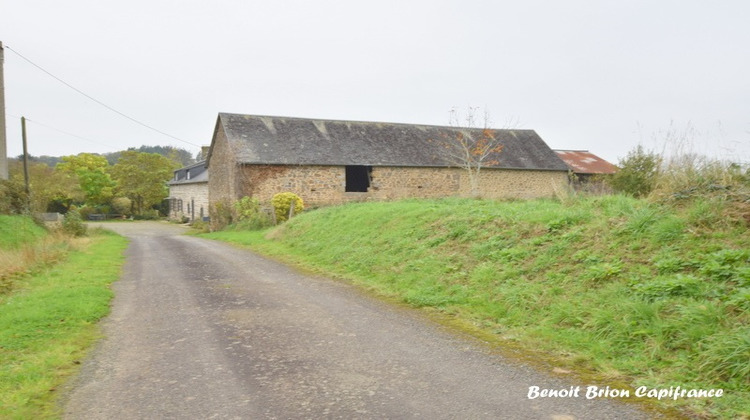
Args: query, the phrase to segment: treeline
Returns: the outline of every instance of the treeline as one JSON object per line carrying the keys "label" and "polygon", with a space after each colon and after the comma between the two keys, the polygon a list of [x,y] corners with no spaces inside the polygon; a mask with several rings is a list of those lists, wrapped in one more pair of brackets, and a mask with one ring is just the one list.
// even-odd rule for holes
{"label": "treeline", "polygon": [[[183,166],[188,166],[203,159],[202,152],[198,152],[194,157],[190,151],[172,146],[151,146],[143,145],[137,148],[131,147],[125,151],[135,151],[143,153],[151,153],[158,154],[178,162]],[[39,156],[29,156],[29,162],[42,163],[54,168],[62,159],[62,157],[45,155]],[[110,165],[115,165],[123,151],[101,154],[105,157]],[[16,157],[19,161],[23,159],[22,154]]]}
{"label": "treeline", "polygon": [[169,191],[165,183],[172,178],[174,170],[196,162],[195,158],[188,151],[168,146],[142,146],[118,152],[106,154],[83,153],[76,155],[57,157],[42,156],[29,159],[28,173],[29,181],[27,191],[22,159],[10,159],[9,164],[9,180],[0,182],[0,214],[10,214],[54,212],[65,213],[76,210],[84,219],[90,214],[116,214],[146,218],[157,217],[166,210],[161,207]]}

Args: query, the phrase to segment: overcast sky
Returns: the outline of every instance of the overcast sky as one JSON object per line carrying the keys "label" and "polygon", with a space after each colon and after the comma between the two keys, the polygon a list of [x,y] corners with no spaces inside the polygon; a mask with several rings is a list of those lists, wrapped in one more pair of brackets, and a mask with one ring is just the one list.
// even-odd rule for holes
{"label": "overcast sky", "polygon": [[[30,154],[58,156],[83,152],[105,153],[143,145],[174,145],[197,153],[199,145],[209,145],[218,112],[330,119],[448,125],[451,108],[477,107],[488,110],[494,126],[535,129],[552,148],[589,150],[615,163],[639,143],[651,149],[682,147],[694,152],[750,161],[750,4],[747,0],[661,0],[475,1],[471,0],[285,1],[176,0],[82,1],[0,0],[0,40],[6,45],[5,54],[6,113],[9,156],[22,154],[20,116],[26,116]],[[23,60],[15,52],[95,99],[140,122],[183,141],[152,131],[90,100]]]}

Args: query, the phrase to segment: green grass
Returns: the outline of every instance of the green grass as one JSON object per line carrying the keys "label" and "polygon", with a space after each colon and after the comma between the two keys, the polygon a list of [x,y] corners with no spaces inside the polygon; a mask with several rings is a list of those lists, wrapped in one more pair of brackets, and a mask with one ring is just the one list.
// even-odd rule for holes
{"label": "green grass", "polygon": [[23,216],[18,216],[0,215],[0,249],[16,249],[25,244],[33,243],[42,238],[47,234],[45,229],[35,224],[31,218]]}
{"label": "green grass", "polygon": [[23,278],[13,292],[0,296],[0,418],[18,419],[41,418],[55,418],[59,416],[55,402],[58,388],[75,372],[86,350],[98,336],[97,321],[108,313],[112,293],[108,285],[119,277],[126,240],[112,234],[100,233],[90,239],[78,240],[80,250],[70,252],[65,260],[36,274]]}
{"label": "green grass", "polygon": [[414,306],[431,308],[468,321],[502,341],[580,371],[593,372],[600,380],[628,384],[634,388],[641,385],[725,389],[725,398],[683,400],[662,403],[702,415],[731,418],[741,415],[750,402],[750,236],[746,225],[736,220],[707,224],[706,220],[723,220],[721,203],[709,205],[700,201],[677,208],[619,196],[578,199],[564,204],[549,200],[502,202],[457,199],[354,204],[311,211],[269,232],[215,232],[207,237],[234,242],[334,276],[343,277],[383,295],[399,299]]}

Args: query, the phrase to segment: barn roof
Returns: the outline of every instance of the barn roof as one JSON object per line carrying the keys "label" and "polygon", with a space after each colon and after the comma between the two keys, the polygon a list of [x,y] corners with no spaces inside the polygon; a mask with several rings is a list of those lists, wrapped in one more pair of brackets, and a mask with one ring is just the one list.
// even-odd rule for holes
{"label": "barn roof", "polygon": [[574,173],[585,174],[612,174],[618,171],[618,168],[614,165],[603,159],[587,151],[571,150],[554,150],[558,155],[570,168]]}
{"label": "barn roof", "polygon": [[[221,127],[239,163],[248,164],[401,166],[410,167],[441,167],[450,166],[440,154],[436,141],[454,136],[460,131],[477,135],[481,133],[480,129],[471,130],[452,127],[390,123],[325,120],[219,113],[214,139]],[[567,167],[534,130],[505,129],[492,131],[499,136],[504,147],[499,156],[488,159],[498,161],[497,168],[567,171]]]}

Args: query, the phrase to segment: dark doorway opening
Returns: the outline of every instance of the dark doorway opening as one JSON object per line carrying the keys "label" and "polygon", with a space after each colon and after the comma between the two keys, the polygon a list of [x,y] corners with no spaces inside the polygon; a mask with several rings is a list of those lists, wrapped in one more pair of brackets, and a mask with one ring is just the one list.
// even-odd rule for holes
{"label": "dark doorway opening", "polygon": [[346,166],[345,170],[346,179],[345,192],[367,192],[370,185],[372,166]]}

